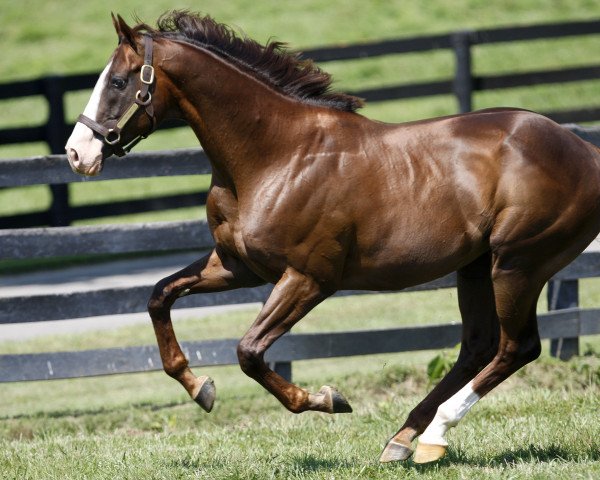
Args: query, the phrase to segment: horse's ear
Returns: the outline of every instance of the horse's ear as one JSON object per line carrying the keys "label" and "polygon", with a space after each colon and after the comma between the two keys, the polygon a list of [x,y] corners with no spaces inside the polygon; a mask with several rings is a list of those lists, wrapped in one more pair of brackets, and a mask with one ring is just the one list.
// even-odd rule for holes
{"label": "horse's ear", "polygon": [[123,18],[118,14],[115,18],[115,15],[111,12],[112,21],[116,31],[119,38],[119,44],[126,43],[131,46],[135,50],[136,48],[135,35],[132,29],[127,24]]}

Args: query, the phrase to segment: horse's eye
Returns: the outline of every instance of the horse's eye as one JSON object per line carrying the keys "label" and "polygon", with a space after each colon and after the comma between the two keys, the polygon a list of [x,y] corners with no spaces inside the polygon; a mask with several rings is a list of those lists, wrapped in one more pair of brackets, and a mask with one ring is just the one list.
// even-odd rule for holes
{"label": "horse's eye", "polygon": [[124,78],[115,76],[111,78],[111,86],[115,88],[120,90],[124,89],[127,83],[127,82]]}

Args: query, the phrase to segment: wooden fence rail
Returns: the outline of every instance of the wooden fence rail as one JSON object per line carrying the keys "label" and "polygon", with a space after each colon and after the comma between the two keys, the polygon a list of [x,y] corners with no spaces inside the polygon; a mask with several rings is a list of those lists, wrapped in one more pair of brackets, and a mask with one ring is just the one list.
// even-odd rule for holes
{"label": "wooden fence rail", "polygon": [[[361,355],[415,351],[453,347],[460,341],[461,324],[452,324],[394,329],[343,332],[296,334],[285,335],[268,350],[265,358],[270,364],[289,365],[294,361]],[[0,382],[7,382],[72,378],[114,374],[154,371],[163,368],[156,345],[110,349],[17,355],[0,355]],[[600,309],[588,310],[571,309],[540,315],[539,325],[541,338],[575,337],[600,333]],[[181,347],[192,366],[234,365],[238,362],[236,352],[237,338],[196,342],[182,342]],[[291,378],[291,367],[287,367],[288,378]]]}
{"label": "wooden fence rail", "polygon": [[[433,349],[451,347],[459,342],[461,325],[455,324],[383,330],[286,335],[270,349],[266,358],[286,378],[291,379],[291,362],[309,359]],[[35,354],[0,355],[0,382],[69,378],[157,370],[162,367],[156,346],[122,348],[73,352],[47,352]],[[146,286],[41,296],[0,298],[0,323],[38,321],[144,311],[152,286]],[[565,360],[578,352],[579,336],[600,334],[600,309],[568,308],[539,315],[540,336],[552,340],[552,353]],[[600,253],[586,253],[553,278],[549,292],[549,308],[561,308],[565,302],[561,285],[577,285],[577,278],[600,276]],[[183,343],[183,348],[192,365],[228,365],[237,363],[235,339]],[[176,304],[176,308],[256,302],[264,302],[271,289],[270,285],[258,288],[184,297]],[[455,276],[451,275],[407,290],[428,290],[455,286]],[[566,299],[570,307],[577,306],[577,291],[569,288]],[[338,296],[359,294],[368,292],[342,291]],[[560,294],[553,296],[552,289]]]}
{"label": "wooden fence rail", "polygon": [[[71,256],[168,251],[186,249],[200,251],[211,248],[213,241],[205,221],[145,223],[144,224],[41,228],[0,230],[0,260],[13,260]],[[345,332],[286,336],[266,356],[282,374],[291,377],[291,361],[336,356],[417,350],[453,346],[460,338],[458,325],[436,326],[366,332]],[[0,296],[0,323],[22,323],[140,312],[145,311],[155,278],[146,283],[132,287],[98,289],[74,292],[21,296]],[[100,351],[43,353],[32,355],[0,355],[0,382],[9,381],[73,377],[160,369],[160,361],[155,347],[146,346]],[[559,311],[540,316],[541,336],[552,339],[552,353],[561,358],[567,358],[578,352],[579,335],[600,334],[600,310],[578,310],[578,279],[600,276],[600,252],[583,254],[553,278],[548,289],[548,309]],[[210,172],[210,165],[202,151],[190,150],[133,154],[126,159],[107,159],[105,175],[91,181],[105,180],[109,178],[134,178],[149,175],[184,175]],[[70,171],[65,156],[52,155],[18,160],[0,160],[0,186],[43,184],[55,180],[68,182],[82,180]],[[176,308],[264,302],[273,287],[265,287],[184,297],[175,304]],[[187,343],[186,349],[194,365],[236,363],[235,340]],[[429,283],[411,288],[406,291],[429,290],[456,286],[456,276],[452,274]],[[570,129],[582,137],[600,144],[600,129],[586,128],[570,125]],[[368,292],[341,291],[336,296],[351,295]]]}
{"label": "wooden fence rail", "polygon": [[[473,47],[491,44],[600,34],[600,20],[464,31],[445,34],[388,40],[343,46],[333,46],[306,50],[302,55],[320,62],[359,60],[370,57],[440,50],[452,50],[456,59],[454,71],[448,78],[434,81],[388,85],[350,92],[371,102],[385,101],[436,95],[455,95],[460,113],[471,110],[474,92],[544,84],[563,83],[600,78],[600,65],[591,65],[568,68],[490,75],[478,75],[473,72],[471,57]],[[64,96],[68,92],[92,88],[98,76],[94,73],[65,76],[51,76],[33,80],[0,84],[0,100],[36,95],[43,96],[50,106],[47,124],[23,128],[0,128],[0,144],[45,141],[54,154],[63,152],[64,143],[73,126],[66,121],[64,109]],[[48,181],[53,195],[52,207],[47,211],[0,217],[0,228],[27,227],[45,225],[68,225],[73,220],[197,205],[205,199],[205,192],[157,197],[148,199],[71,208],[66,183],[74,180],[68,175],[60,174]],[[589,107],[542,113],[561,123],[600,120],[600,106]],[[177,123],[167,123],[164,128],[172,128],[182,125]]]}

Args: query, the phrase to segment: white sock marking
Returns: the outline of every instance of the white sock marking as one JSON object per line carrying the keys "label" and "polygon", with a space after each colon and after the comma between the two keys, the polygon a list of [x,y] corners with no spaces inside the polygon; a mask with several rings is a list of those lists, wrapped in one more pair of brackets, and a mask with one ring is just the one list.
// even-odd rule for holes
{"label": "white sock marking", "polygon": [[471,381],[449,399],[440,405],[433,420],[419,438],[419,442],[426,444],[448,446],[444,437],[448,430],[459,422],[475,403],[480,399],[479,395],[474,392],[472,386],[473,382]]}

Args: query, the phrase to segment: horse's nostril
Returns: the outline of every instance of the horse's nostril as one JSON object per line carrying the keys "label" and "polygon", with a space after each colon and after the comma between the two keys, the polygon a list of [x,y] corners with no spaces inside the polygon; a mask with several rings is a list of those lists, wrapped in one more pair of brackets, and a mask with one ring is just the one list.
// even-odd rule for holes
{"label": "horse's nostril", "polygon": [[67,147],[66,150],[68,159],[72,166],[75,167],[79,166],[80,160],[77,152],[75,149]]}

